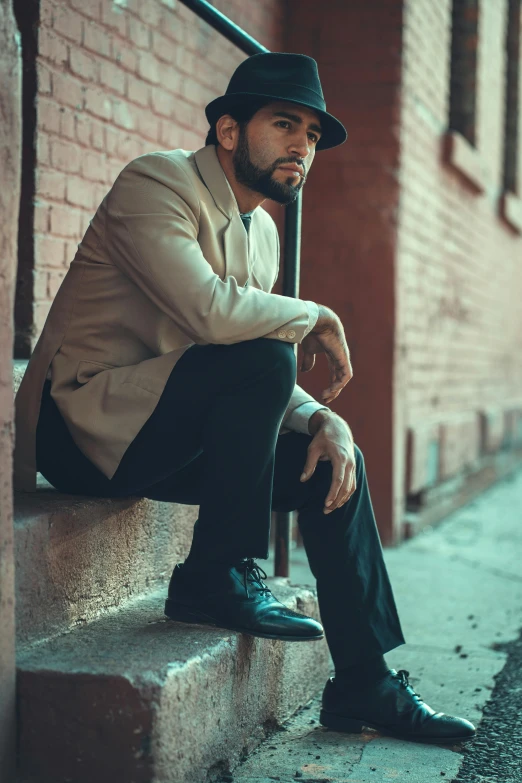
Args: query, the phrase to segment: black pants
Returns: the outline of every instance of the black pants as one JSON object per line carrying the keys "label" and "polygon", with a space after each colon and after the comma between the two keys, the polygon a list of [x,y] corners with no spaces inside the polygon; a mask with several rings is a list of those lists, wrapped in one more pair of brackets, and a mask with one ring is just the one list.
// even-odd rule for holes
{"label": "black pants", "polygon": [[312,477],[305,484],[299,480],[312,436],[293,432],[279,435],[280,425],[296,380],[296,363],[291,344],[261,338],[229,345],[191,346],[176,364],[153,413],[128,448],[113,478],[109,480],[77,448],[50,394],[50,381],[45,386],[37,433],[37,466],[46,479],[60,491],[103,497],[137,496],[200,506],[189,557],[190,561],[231,563],[241,557],[268,558],[271,511],[298,511],[298,522],[312,572],[316,578],[320,613],[334,664],[339,669],[393,649],[404,642],[373,513],[362,453],[356,446],[357,489],[346,504],[327,515],[322,512],[332,477],[332,463],[320,460]]}

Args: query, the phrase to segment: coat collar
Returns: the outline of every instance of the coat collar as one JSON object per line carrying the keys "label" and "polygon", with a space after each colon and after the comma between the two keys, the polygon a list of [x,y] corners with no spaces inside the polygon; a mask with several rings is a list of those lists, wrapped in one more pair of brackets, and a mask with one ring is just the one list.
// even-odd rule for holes
{"label": "coat collar", "polygon": [[218,209],[228,218],[229,222],[223,233],[223,240],[226,275],[235,277],[240,285],[244,285],[255,263],[255,235],[257,228],[257,223],[255,219],[255,209],[250,230],[250,243],[241,219],[238,204],[221,165],[214,145],[208,145],[195,152],[195,159],[198,170]]}
{"label": "coat collar", "polygon": [[204,147],[195,152],[195,159],[197,167],[201,176],[212,196],[217,207],[224,215],[230,219],[239,213],[237,202],[218,158],[215,145],[211,144]]}

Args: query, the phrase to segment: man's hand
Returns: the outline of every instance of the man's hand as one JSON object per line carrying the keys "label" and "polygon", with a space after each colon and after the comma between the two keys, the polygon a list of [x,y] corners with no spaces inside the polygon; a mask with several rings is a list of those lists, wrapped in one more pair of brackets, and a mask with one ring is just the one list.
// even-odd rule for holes
{"label": "man's hand", "polygon": [[306,481],[313,475],[318,461],[332,461],[332,482],[325,502],[324,513],[327,514],[343,505],[350,497],[356,489],[356,465],[354,443],[352,434],[346,422],[338,415],[330,411],[318,410],[310,417],[309,426],[309,431],[314,437],[308,447],[308,454],[301,481]]}
{"label": "man's hand", "polygon": [[310,371],[315,365],[315,353],[325,353],[330,367],[330,387],[322,392],[322,401],[327,404],[333,401],[348,382],[353,376],[353,372],[343,326],[337,315],[331,309],[319,304],[319,318],[311,332],[302,340],[301,345],[303,356],[300,369],[304,372]]}

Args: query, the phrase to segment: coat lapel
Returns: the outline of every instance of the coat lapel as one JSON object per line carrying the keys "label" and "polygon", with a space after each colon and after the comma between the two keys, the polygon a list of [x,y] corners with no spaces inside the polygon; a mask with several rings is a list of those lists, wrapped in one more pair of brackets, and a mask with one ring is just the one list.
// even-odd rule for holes
{"label": "coat lapel", "polygon": [[248,276],[248,241],[247,234],[241,219],[237,203],[217,156],[215,145],[209,145],[195,152],[195,159],[198,170],[218,209],[228,218],[229,222],[223,234],[226,276],[234,276],[239,285],[244,285]]}
{"label": "coat lapel", "polygon": [[234,276],[240,286],[244,285],[248,277],[248,270],[249,266],[248,255],[248,239],[246,231],[240,217],[239,212],[231,217],[230,222],[223,235],[226,276]]}

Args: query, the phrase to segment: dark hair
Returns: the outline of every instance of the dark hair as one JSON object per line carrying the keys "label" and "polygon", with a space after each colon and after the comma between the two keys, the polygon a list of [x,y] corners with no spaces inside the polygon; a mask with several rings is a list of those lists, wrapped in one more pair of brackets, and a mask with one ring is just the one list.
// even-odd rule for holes
{"label": "dark hair", "polygon": [[[273,98],[243,98],[242,101],[231,105],[220,116],[224,114],[228,114],[234,118],[242,127],[246,126],[257,112],[267,104],[273,102]],[[207,146],[213,144],[217,146],[219,142],[217,138],[216,127],[218,118],[212,124],[207,135],[205,145]]]}

